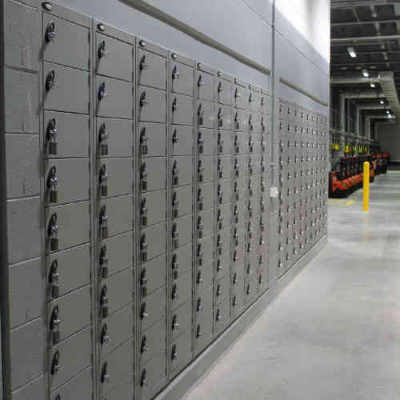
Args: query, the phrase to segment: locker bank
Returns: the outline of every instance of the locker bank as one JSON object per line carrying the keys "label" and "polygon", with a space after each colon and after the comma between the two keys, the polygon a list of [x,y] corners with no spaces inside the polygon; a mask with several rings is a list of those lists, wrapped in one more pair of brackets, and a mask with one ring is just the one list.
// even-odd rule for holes
{"label": "locker bank", "polygon": [[180,398],[326,243],[329,159],[329,66],[274,2],[240,1],[166,2],[141,0],[123,1],[72,1],[2,0],[1,91],[1,313],[3,400],[143,400]]}

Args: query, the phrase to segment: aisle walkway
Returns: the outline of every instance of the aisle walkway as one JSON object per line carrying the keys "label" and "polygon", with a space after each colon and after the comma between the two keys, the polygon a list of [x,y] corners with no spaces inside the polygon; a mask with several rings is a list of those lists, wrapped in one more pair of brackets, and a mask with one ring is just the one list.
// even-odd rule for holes
{"label": "aisle walkway", "polygon": [[301,272],[298,276],[268,308],[263,314],[220,360],[200,384],[186,396],[186,400],[400,400],[400,172],[393,172],[378,178],[371,188],[371,210],[368,215],[361,211],[361,191],[353,195],[354,203],[347,201],[337,202],[329,207],[329,243],[314,261]]}

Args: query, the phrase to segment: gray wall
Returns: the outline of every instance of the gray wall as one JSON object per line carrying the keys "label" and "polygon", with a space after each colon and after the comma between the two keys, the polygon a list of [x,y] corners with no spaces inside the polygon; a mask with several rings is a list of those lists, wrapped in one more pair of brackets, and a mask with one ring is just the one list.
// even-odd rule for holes
{"label": "gray wall", "polygon": [[[218,67],[225,72],[234,76],[247,77],[247,82],[264,87],[271,85],[270,75],[266,74],[207,44],[197,40],[191,36],[137,9],[138,5],[148,5],[168,16],[171,16],[194,30],[208,36],[227,48],[270,70],[273,68],[273,9],[272,0],[204,0],[200,2],[195,0],[124,0],[56,0],[55,2],[97,18],[120,29],[142,37],[214,67]],[[329,29],[323,28],[330,20],[329,0],[276,0],[275,24],[277,65],[282,78],[324,103],[329,103]],[[291,94],[283,86],[281,95],[290,100]],[[317,31],[323,29],[324,35],[317,35]],[[320,111],[327,112],[327,108],[323,107]],[[318,104],[312,101],[310,106]]]}
{"label": "gray wall", "polygon": [[377,138],[380,145],[383,151],[391,153],[391,160],[393,161],[400,162],[400,124],[390,124],[382,123],[377,125]]}

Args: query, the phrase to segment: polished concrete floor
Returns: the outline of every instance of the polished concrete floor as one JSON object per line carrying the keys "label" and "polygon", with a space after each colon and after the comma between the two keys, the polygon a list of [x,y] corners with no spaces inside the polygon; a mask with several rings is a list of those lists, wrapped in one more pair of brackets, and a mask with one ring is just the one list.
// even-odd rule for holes
{"label": "polished concrete floor", "polygon": [[371,188],[371,204],[369,213],[363,213],[361,205],[362,191],[353,194],[348,200],[332,200],[329,209],[329,243],[316,258],[293,281],[234,345],[222,357],[210,370],[208,374],[185,396],[186,400],[400,400],[400,172],[392,172],[387,175],[378,177]]}

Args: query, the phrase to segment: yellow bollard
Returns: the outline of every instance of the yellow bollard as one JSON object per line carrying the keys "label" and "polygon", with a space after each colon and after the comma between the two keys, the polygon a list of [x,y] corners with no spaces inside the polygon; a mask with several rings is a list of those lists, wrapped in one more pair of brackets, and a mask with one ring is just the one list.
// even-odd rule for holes
{"label": "yellow bollard", "polygon": [[370,163],[368,162],[364,162],[363,169],[363,210],[368,212],[369,208],[369,193],[370,173]]}

